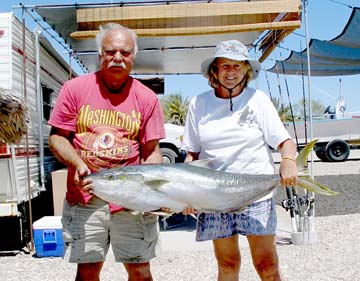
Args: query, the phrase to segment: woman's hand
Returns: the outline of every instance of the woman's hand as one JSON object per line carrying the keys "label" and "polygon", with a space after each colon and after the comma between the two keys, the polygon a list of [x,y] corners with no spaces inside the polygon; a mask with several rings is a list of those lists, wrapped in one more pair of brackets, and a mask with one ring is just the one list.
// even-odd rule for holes
{"label": "woman's hand", "polygon": [[197,214],[198,212],[198,210],[194,209],[192,206],[188,205],[183,209],[182,214],[184,215]]}
{"label": "woman's hand", "polygon": [[298,183],[298,176],[296,163],[294,160],[285,158],[281,160],[280,167],[281,184],[283,187],[290,186],[296,186]]}
{"label": "woman's hand", "polygon": [[281,184],[283,187],[290,186],[294,186],[298,184],[298,172],[296,162],[296,154],[297,152],[295,143],[290,139],[288,139],[279,145],[278,150],[280,151],[282,160],[281,160],[279,172],[281,177]]}

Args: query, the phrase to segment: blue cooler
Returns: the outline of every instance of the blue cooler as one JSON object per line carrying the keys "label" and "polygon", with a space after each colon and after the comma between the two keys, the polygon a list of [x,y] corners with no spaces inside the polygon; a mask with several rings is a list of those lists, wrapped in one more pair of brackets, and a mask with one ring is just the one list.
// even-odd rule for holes
{"label": "blue cooler", "polygon": [[62,229],[61,216],[45,216],[38,220],[33,223],[33,231],[36,254],[38,257],[63,256],[64,250],[64,243],[62,237]]}

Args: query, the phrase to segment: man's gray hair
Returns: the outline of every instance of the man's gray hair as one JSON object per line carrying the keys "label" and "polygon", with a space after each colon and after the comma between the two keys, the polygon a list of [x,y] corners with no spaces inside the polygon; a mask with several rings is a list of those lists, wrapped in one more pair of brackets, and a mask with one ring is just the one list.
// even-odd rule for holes
{"label": "man's gray hair", "polygon": [[95,38],[99,54],[101,55],[102,53],[102,43],[104,38],[107,33],[108,32],[114,30],[121,30],[126,32],[131,35],[133,39],[135,47],[134,50],[134,56],[135,58],[137,51],[138,53],[137,37],[136,33],[131,29],[116,23],[106,23],[108,24],[101,25],[99,29],[99,31]]}

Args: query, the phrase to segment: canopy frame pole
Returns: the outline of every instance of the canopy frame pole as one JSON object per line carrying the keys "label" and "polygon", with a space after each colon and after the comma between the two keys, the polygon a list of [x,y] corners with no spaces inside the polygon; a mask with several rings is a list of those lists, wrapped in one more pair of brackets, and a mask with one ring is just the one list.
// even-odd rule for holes
{"label": "canopy frame pole", "polygon": [[[308,85],[308,92],[309,112],[309,133],[310,141],[312,140],[313,136],[313,116],[311,98],[311,73],[310,52],[309,37],[308,16],[308,11],[307,7],[308,3],[308,0],[302,0],[304,1],[304,5],[305,25],[306,38],[307,54],[307,65],[308,71],[307,75]],[[313,151],[312,151],[310,156],[311,160],[311,175],[312,177],[314,173],[313,168]]]}
{"label": "canopy frame pole", "polygon": [[[308,73],[307,77],[308,81],[308,91],[309,111],[309,130],[310,142],[313,138],[313,116],[311,98],[311,70],[310,55],[309,32],[308,9],[308,0],[303,0],[304,11],[305,21],[306,43],[307,49],[307,61]],[[311,204],[311,208],[309,210],[309,228],[310,233],[315,231],[314,222],[314,215],[315,211],[314,208],[314,204]],[[310,156],[311,161],[310,166],[310,174],[313,178],[314,174],[314,152],[312,149]],[[315,196],[314,192],[311,192],[309,197],[314,200]]]}

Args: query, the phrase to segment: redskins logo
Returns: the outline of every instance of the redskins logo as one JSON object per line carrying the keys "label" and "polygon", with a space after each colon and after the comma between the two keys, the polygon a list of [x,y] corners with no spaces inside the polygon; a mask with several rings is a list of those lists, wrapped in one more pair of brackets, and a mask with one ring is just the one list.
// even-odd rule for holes
{"label": "redskins logo", "polygon": [[105,132],[97,137],[94,143],[93,147],[95,150],[104,149],[108,149],[113,147],[115,142],[115,138],[113,134],[111,133]]}
{"label": "redskins logo", "polygon": [[123,160],[128,158],[131,151],[131,145],[126,137],[122,136],[124,135],[116,129],[111,127],[103,126],[95,127],[92,132],[88,132],[83,135],[83,141],[82,148],[80,151],[80,155],[87,163],[91,167],[95,170],[102,168],[110,168],[116,165]]}

